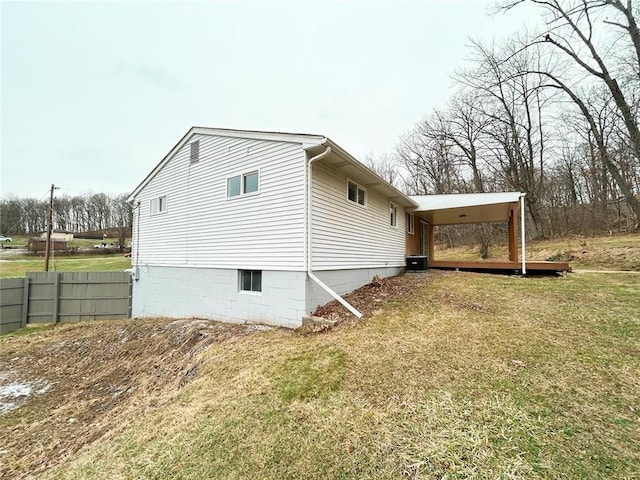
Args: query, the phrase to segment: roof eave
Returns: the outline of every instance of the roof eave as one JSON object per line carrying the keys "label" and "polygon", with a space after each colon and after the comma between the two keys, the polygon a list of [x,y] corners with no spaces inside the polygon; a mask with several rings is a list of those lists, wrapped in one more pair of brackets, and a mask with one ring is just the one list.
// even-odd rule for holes
{"label": "roof eave", "polygon": [[382,192],[390,199],[396,203],[404,207],[415,208],[419,205],[409,197],[354,157],[341,147],[329,138],[327,138],[326,143],[331,147],[333,152],[364,174],[369,176],[377,182],[384,186],[387,192]]}

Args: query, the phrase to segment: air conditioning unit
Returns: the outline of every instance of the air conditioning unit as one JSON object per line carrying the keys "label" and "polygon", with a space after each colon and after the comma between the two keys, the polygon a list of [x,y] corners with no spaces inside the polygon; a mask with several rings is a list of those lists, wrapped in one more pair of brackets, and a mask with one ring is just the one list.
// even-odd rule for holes
{"label": "air conditioning unit", "polygon": [[406,267],[407,271],[425,271],[428,267],[427,256],[412,255],[406,257]]}

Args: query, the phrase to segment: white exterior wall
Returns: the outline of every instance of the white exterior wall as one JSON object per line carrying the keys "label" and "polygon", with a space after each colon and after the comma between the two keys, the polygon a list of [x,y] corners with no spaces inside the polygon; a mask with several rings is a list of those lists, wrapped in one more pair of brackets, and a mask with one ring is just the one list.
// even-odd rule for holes
{"label": "white exterior wall", "polygon": [[235,323],[254,322],[295,328],[301,325],[302,317],[305,312],[305,272],[262,271],[262,292],[239,292],[238,273],[236,269],[203,269],[183,267],[140,266],[138,279],[133,282],[133,298],[132,313],[133,317],[195,317]]}
{"label": "white exterior wall", "polygon": [[[320,305],[333,299],[307,276],[305,260],[306,156],[301,144],[194,134],[137,194],[134,205],[134,236],[132,242],[132,264],[137,265],[133,290],[133,316],[199,317],[231,322],[249,321],[292,327],[300,326],[303,315],[311,313]],[[398,274],[405,263],[405,209],[397,205],[397,226],[391,227],[389,220],[389,198],[371,188],[367,189],[365,207],[347,201],[347,175],[318,161],[313,166],[313,269],[318,277],[341,295],[370,282],[376,274],[382,277]],[[260,172],[259,193],[227,199],[227,178],[256,170]],[[238,273],[240,269],[262,270],[262,293],[239,292]],[[167,212],[151,215],[150,201],[162,196],[167,197]],[[190,163],[190,143],[200,140],[200,160]]]}
{"label": "white exterior wall", "polygon": [[[134,209],[133,263],[138,265],[189,266],[219,268],[303,271],[305,267],[304,255],[305,233],[305,156],[301,144],[199,135],[194,135],[139,193],[135,200],[140,202],[139,212]],[[258,193],[227,199],[227,178],[257,169],[260,171],[260,185]],[[150,199],[167,195],[167,212],[154,215],[150,214]],[[200,161],[190,164],[190,142],[200,140]]]}
{"label": "white exterior wall", "polygon": [[339,170],[328,167],[320,162],[313,165],[313,222],[312,263],[314,271],[364,268],[401,267],[405,265],[405,209],[397,204],[397,226],[391,227],[389,217],[389,199],[371,188],[366,189],[366,203],[364,207],[347,200],[347,176]]}

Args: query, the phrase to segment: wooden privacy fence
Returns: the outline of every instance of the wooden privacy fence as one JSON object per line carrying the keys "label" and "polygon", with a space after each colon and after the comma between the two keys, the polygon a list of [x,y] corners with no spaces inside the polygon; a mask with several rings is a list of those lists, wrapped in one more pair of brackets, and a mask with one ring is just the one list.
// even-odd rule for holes
{"label": "wooden privacy fence", "polygon": [[25,278],[0,279],[0,334],[23,327],[28,323],[45,323],[74,322],[104,318],[129,318],[131,314],[131,278],[127,272],[37,272],[28,274]]}
{"label": "wooden privacy fence", "polygon": [[6,333],[23,327],[27,322],[23,323],[26,301],[25,297],[27,278],[9,278],[5,279],[0,279],[0,333]]}

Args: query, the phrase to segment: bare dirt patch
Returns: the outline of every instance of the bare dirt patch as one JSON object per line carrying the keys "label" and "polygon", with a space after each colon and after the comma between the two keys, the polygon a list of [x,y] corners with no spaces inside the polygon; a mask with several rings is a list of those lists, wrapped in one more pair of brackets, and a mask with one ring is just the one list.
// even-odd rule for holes
{"label": "bare dirt patch", "polygon": [[0,478],[25,478],[36,475],[56,465],[88,444],[150,410],[156,409],[175,398],[183,386],[195,377],[198,371],[200,354],[212,344],[229,341],[235,337],[268,327],[224,324],[196,319],[150,319],[144,320],[110,321],[60,326],[47,330],[21,335],[0,337],[0,382],[13,397],[5,401],[6,411],[0,413]]}

